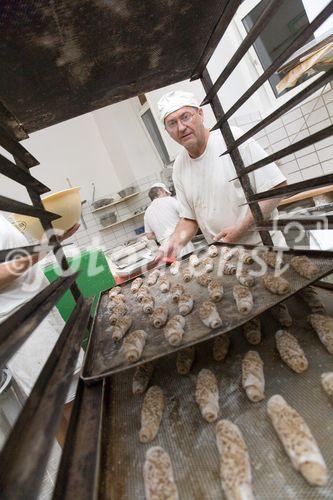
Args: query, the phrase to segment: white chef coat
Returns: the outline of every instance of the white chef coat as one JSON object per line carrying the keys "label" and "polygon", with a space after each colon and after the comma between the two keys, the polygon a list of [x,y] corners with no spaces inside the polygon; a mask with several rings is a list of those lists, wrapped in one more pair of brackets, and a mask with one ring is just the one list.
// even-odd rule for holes
{"label": "white chef coat", "polygon": [[[214,237],[224,228],[235,225],[243,220],[248,210],[248,205],[241,206],[246,200],[239,180],[228,182],[237,176],[230,155],[219,156],[226,150],[226,148],[221,132],[218,130],[210,133],[206,149],[200,157],[192,159],[185,148],[176,158],[173,171],[173,179],[177,197],[180,204],[180,217],[196,220],[208,243],[212,242]],[[249,174],[251,183],[255,194],[270,189],[286,180],[276,164],[272,163]],[[239,147],[246,166],[266,156],[265,150],[255,141],[251,139]],[[238,243],[259,244],[261,240],[258,232],[249,231],[240,239]],[[272,235],[275,245],[286,245],[282,233],[278,232]],[[240,129],[232,127],[232,130],[236,138],[240,135]],[[277,216],[277,210],[273,210],[271,218]]]}
{"label": "white chef coat", "polygon": [[[64,326],[64,322],[56,308],[53,308],[48,315],[29,337],[21,347],[7,363],[15,379],[25,396],[28,396],[39,374],[51,352]],[[38,263],[29,268],[7,286],[0,289],[0,323],[49,284]],[[23,234],[10,223],[5,217],[0,214],[0,250],[29,245]],[[83,351],[81,350],[69,391],[67,395],[66,402],[74,400],[80,367],[83,361]]]}
{"label": "white chef coat", "polygon": [[[166,197],[156,198],[150,204],[145,213],[144,220],[145,232],[154,232],[156,239],[162,247],[165,247],[176,226],[180,219],[179,210],[180,212],[180,205],[176,198],[167,195]],[[193,243],[188,243],[182,250],[181,255],[184,255],[194,250]]]}

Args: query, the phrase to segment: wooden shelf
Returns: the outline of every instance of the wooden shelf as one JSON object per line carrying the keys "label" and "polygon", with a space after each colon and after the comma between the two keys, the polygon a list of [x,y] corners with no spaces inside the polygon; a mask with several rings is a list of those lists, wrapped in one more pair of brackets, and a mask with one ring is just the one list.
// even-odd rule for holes
{"label": "wooden shelf", "polygon": [[140,194],[140,192],[136,192],[132,194],[122,198],[121,199],[111,203],[98,208],[91,211],[91,213],[95,213],[95,212],[103,210],[107,208],[121,203],[139,194]]}
{"label": "wooden shelf", "polygon": [[118,221],[110,225],[100,228],[99,231],[102,231],[115,226],[126,222],[132,219],[142,215],[146,212],[144,211],[143,211],[139,213],[129,217],[120,221]]}

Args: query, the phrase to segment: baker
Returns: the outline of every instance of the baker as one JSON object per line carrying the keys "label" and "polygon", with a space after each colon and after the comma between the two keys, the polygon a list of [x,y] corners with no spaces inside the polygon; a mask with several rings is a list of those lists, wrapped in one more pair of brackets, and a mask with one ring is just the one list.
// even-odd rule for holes
{"label": "baker", "polygon": [[[145,212],[144,221],[145,232],[147,238],[156,240],[161,246],[163,248],[167,247],[170,236],[171,236],[180,220],[180,212],[181,208],[177,199],[171,196],[171,192],[167,188],[164,183],[154,183],[149,190],[148,195],[151,200],[151,203]],[[195,249],[190,241],[181,250],[181,256],[191,252]]]}
{"label": "baker", "polygon": [[[50,312],[24,343],[7,364],[24,398],[28,397],[64,326],[64,322],[57,310],[53,308]],[[24,304],[49,284],[43,273],[37,264],[42,256],[40,253],[0,264],[0,324]],[[83,358],[82,349],[79,354],[79,358],[66,399],[62,417],[57,434],[57,439],[60,445],[63,446],[72,407],[72,401],[75,397],[76,387]],[[0,214],[0,250],[26,246],[28,242],[21,232],[12,225],[4,216]],[[63,240],[71,236],[78,229],[77,224],[59,239]]]}
{"label": "baker", "polygon": [[[166,251],[170,256],[178,257],[181,250],[200,228],[207,242],[219,241],[233,243],[259,244],[261,240],[258,232],[250,230],[254,223],[252,214],[246,203],[245,196],[239,180],[229,181],[237,176],[230,155],[219,156],[227,149],[220,130],[212,132],[204,126],[204,114],[193,94],[181,90],[168,92],[158,102],[159,116],[171,138],[184,147],[174,162],[173,173],[173,180],[180,207],[180,219],[172,236],[170,237]],[[250,181],[254,192],[257,193],[281,186],[286,185],[286,179],[275,164],[272,163],[249,174]],[[256,141],[250,139],[239,148],[245,164],[248,165],[266,156],[265,151]],[[265,219],[276,217],[279,198],[267,200],[259,203]],[[274,245],[286,245],[282,233],[278,232],[272,235]],[[239,135],[239,130],[233,130],[235,135]]]}

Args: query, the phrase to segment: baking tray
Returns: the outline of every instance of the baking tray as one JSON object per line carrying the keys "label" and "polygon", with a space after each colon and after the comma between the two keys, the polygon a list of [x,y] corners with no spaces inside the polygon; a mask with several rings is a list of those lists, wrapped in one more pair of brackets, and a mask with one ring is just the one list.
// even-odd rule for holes
{"label": "baking tray", "polygon": [[[254,306],[251,314],[245,316],[239,315],[232,293],[233,286],[238,283],[235,276],[222,276],[224,291],[224,296],[221,302],[216,305],[223,321],[222,326],[216,329],[211,329],[202,324],[198,314],[198,305],[204,300],[208,300],[208,293],[206,287],[200,286],[194,278],[188,283],[183,283],[181,277],[169,275],[172,284],[181,282],[187,292],[191,293],[194,298],[195,304],[192,313],[186,317],[186,326],[182,344],[177,347],[171,347],[164,337],[164,330],[154,328],[151,324],[148,316],[142,312],[141,306],[130,291],[131,280],[122,287],[130,313],[133,318],[133,324],[131,330],[142,329],[146,331],[148,335],[142,357],[138,362],[131,364],[125,358],[122,345],[122,341],[114,342],[111,335],[112,327],[109,323],[109,313],[107,309],[107,304],[109,300],[107,291],[101,294],[84,362],[84,366],[81,376],[86,382],[91,382],[101,379],[114,373],[150,361],[213,337],[221,333],[230,331],[274,305],[282,301],[302,288],[333,271],[333,252],[313,251],[306,253],[318,267],[319,271],[318,275],[311,280],[303,278],[290,267],[283,275],[291,284],[291,293],[283,296],[274,295],[265,289],[261,283],[261,279],[257,277],[255,286],[251,288],[254,300]],[[169,293],[161,293],[158,282],[150,289],[155,298],[155,304],[167,304],[170,316],[178,313],[177,305],[172,303]],[[286,264],[296,252],[287,251],[282,258]],[[260,268],[258,263],[244,267],[255,270]],[[209,274],[215,277],[218,265],[216,264],[213,272]],[[188,256],[182,261],[182,266],[187,266]]]}
{"label": "baking tray", "polygon": [[[262,343],[257,346],[249,346],[239,328],[233,332],[230,351],[224,363],[216,363],[212,357],[212,340],[197,345],[197,355],[190,376],[179,376],[175,367],[175,354],[157,360],[151,384],[159,384],[165,393],[166,403],[159,434],[151,443],[143,445],[139,441],[140,415],[143,396],[133,396],[131,389],[133,370],[117,373],[107,380],[101,443],[100,482],[99,500],[145,500],[142,471],[146,452],[150,446],[162,446],[170,455],[180,498],[184,500],[212,500],[224,498],[219,481],[219,459],[215,441],[214,426],[203,420],[194,398],[197,372],[202,368],[211,368],[219,380],[220,407],[219,418],[230,419],[240,427],[249,450],[253,476],[254,492],[256,500],[333,499],[333,406],[321,388],[320,374],[333,369],[333,358],[321,344],[305,319],[309,311],[300,299],[292,298],[287,302],[295,324],[290,330],[299,340],[309,360],[309,369],[301,375],[294,373],[281,361],[275,348],[274,335],[279,325],[268,312],[264,313],[262,321],[264,333]],[[311,487],[292,466],[266,414],[266,403],[269,397],[278,393],[300,412],[310,427],[324,456],[329,472],[329,483],[324,487]],[[250,349],[256,349],[263,359],[266,382],[266,399],[259,403],[250,403],[241,387],[241,362],[243,354]],[[333,313],[332,292],[320,291],[328,312]]]}

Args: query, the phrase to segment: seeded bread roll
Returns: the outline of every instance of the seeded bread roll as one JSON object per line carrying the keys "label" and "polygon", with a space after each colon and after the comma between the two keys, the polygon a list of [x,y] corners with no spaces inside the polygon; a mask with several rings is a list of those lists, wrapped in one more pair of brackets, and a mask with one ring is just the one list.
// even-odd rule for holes
{"label": "seeded bread roll", "polygon": [[217,255],[218,257],[218,248],[214,245],[210,245],[208,248],[208,256],[212,258],[216,257]]}
{"label": "seeded bread roll", "polygon": [[132,386],[132,390],[133,394],[143,394],[146,390],[153,373],[154,369],[154,365],[151,363],[146,363],[141,365],[136,368],[133,377]]}
{"label": "seeded bread roll", "polygon": [[144,330],[135,330],[127,335],[124,339],[123,343],[124,353],[126,358],[130,363],[134,363],[140,359],[146,342],[147,334]]}
{"label": "seeded bread roll", "polygon": [[143,283],[140,288],[136,294],[136,299],[141,303],[143,298],[150,295],[150,290],[148,286],[144,284]]}
{"label": "seeded bread roll", "polygon": [[200,261],[197,255],[196,254],[192,254],[189,258],[189,263],[192,267],[196,267],[199,266],[200,262]]}
{"label": "seeded bread roll", "polygon": [[220,420],[217,424],[215,429],[217,446],[220,458],[220,476],[223,491],[227,500],[254,500],[252,489],[252,478],[250,461],[248,451],[241,432],[239,428],[229,420]]}
{"label": "seeded bread roll", "polygon": [[252,256],[251,253],[244,251],[240,252],[239,253],[239,258],[240,260],[243,264],[248,265],[253,264],[254,261]]}
{"label": "seeded bread roll", "polygon": [[250,401],[254,402],[258,402],[264,399],[265,397],[264,391],[265,387],[265,382],[263,368],[263,363],[259,354],[255,351],[248,351],[245,355],[243,359],[242,366],[242,385]]}
{"label": "seeded bread roll", "polygon": [[180,261],[176,261],[171,264],[169,269],[171,274],[173,275],[177,275],[179,271],[180,265]]}
{"label": "seeded bread roll", "polygon": [[223,265],[223,274],[228,275],[232,275],[236,274],[236,272],[237,268],[235,264],[228,262],[224,262]]}
{"label": "seeded bread roll", "polygon": [[142,299],[141,301],[142,309],[145,314],[152,314],[154,307],[155,301],[153,297],[149,295],[145,295]]}
{"label": "seeded bread roll", "polygon": [[183,316],[179,315],[176,315],[170,318],[165,327],[164,332],[165,337],[171,346],[176,346],[180,345],[184,334],[185,320]]}
{"label": "seeded bread roll", "polygon": [[316,276],[319,272],[319,270],[317,266],[306,256],[295,256],[291,259],[290,263],[294,270],[303,277],[309,279],[310,279]]}
{"label": "seeded bread roll", "polygon": [[299,344],[296,338],[286,330],[278,330],[275,335],[276,342],[276,346],[281,358],[291,369],[297,373],[301,373],[307,370],[308,366],[308,361],[303,350]]}
{"label": "seeded bread roll", "polygon": [[321,314],[310,314],[308,318],[312,327],[316,332],[321,342],[326,348],[329,353],[333,355],[333,318],[329,316]]}
{"label": "seeded bread roll", "polygon": [[256,318],[253,318],[243,325],[243,332],[246,339],[251,345],[256,345],[260,343],[261,341],[261,325],[260,318],[258,317],[254,317]]}
{"label": "seeded bread roll", "polygon": [[141,428],[139,432],[139,438],[141,443],[147,443],[152,441],[156,436],[158,432],[161,421],[164,408],[164,397],[162,389],[158,386],[153,386],[148,389],[145,395],[142,408],[141,415]]}
{"label": "seeded bread roll", "polygon": [[160,271],[157,269],[156,269],[150,273],[147,278],[147,280],[146,282],[148,286],[152,286],[156,284],[160,275]]}
{"label": "seeded bread roll", "polygon": [[203,259],[202,263],[204,270],[205,273],[209,273],[213,271],[214,267],[214,261],[209,257],[205,257],[207,258]]}
{"label": "seeded bread roll", "polygon": [[229,349],[230,343],[230,337],[226,334],[221,334],[221,335],[215,338],[213,344],[213,356],[214,360],[219,362],[224,361],[227,355]]}
{"label": "seeded bread roll", "polygon": [[282,327],[288,328],[292,325],[293,321],[291,316],[290,315],[287,305],[283,302],[275,305],[270,310],[274,318],[279,322]]}
{"label": "seeded bread roll", "polygon": [[170,283],[169,278],[165,275],[164,275],[160,277],[159,283],[159,287],[161,292],[164,293],[168,292],[170,289]]}
{"label": "seeded bread roll", "polygon": [[236,277],[238,281],[240,284],[241,285],[248,287],[253,287],[255,283],[255,279],[247,270],[243,269],[239,270],[237,270],[236,275]]}
{"label": "seeded bread roll", "polygon": [[274,270],[277,266],[278,262],[278,253],[273,251],[268,250],[260,254],[260,256],[268,266],[272,267]]}
{"label": "seeded bread roll", "polygon": [[125,307],[126,307],[125,300],[125,296],[121,294],[119,294],[117,295],[112,297],[107,304],[107,308],[110,313],[112,313],[116,306],[121,305],[122,305]]}
{"label": "seeded bread roll", "polygon": [[176,284],[172,286],[170,290],[171,296],[173,302],[176,303],[178,302],[180,296],[184,294],[185,290],[182,284]]}
{"label": "seeded bread roll", "polygon": [[228,261],[233,257],[233,256],[238,255],[238,249],[236,248],[222,247],[220,253],[221,256],[223,260]]}
{"label": "seeded bread roll", "polygon": [[113,340],[117,341],[124,337],[124,336],[130,328],[132,324],[132,317],[128,316],[125,316],[118,318],[112,330],[112,336]]}
{"label": "seeded bread roll", "polygon": [[311,313],[316,314],[314,313],[321,314],[326,314],[325,308],[317,292],[314,287],[310,286],[307,287],[297,292],[297,296],[301,298],[308,306],[311,310]]}
{"label": "seeded bread roll", "polygon": [[265,287],[268,290],[273,294],[282,295],[289,293],[291,289],[290,284],[287,280],[280,276],[276,276],[275,277],[273,273],[266,273],[263,278],[262,280]]}
{"label": "seeded bread roll", "polygon": [[329,397],[332,403],[333,401],[333,372],[326,372],[321,375],[321,383],[323,388]]}
{"label": "seeded bread roll", "polygon": [[193,269],[191,266],[187,266],[182,272],[182,277],[183,281],[187,283],[188,282],[192,280],[194,273]]}
{"label": "seeded bread roll", "polygon": [[235,285],[233,288],[233,294],[237,307],[238,310],[241,315],[246,315],[250,313],[252,311],[253,307],[253,297],[251,292],[248,288],[241,285]]}
{"label": "seeded bread roll", "polygon": [[121,287],[119,286],[115,286],[117,287],[113,287],[108,293],[109,298],[111,298],[116,296],[121,293]]}
{"label": "seeded bread roll", "polygon": [[212,279],[208,285],[208,291],[209,299],[214,302],[219,302],[222,300],[224,292],[223,288],[223,284],[217,279]]}
{"label": "seeded bread roll", "polygon": [[178,303],[178,307],[179,313],[180,314],[184,316],[188,314],[192,311],[194,305],[194,301],[191,295],[189,294],[182,294],[179,299]]}
{"label": "seeded bread roll", "polygon": [[209,283],[210,283],[212,279],[210,276],[205,273],[201,273],[196,276],[196,280],[201,286],[205,286],[207,287]]}
{"label": "seeded bread roll", "polygon": [[117,321],[120,317],[125,315],[127,312],[127,306],[123,303],[116,306],[112,309],[112,313],[109,318],[109,321],[111,325],[115,325]]}
{"label": "seeded bread roll", "polygon": [[146,500],[179,500],[179,497],[177,487],[175,483],[173,471],[169,454],[162,447],[151,447],[147,452],[143,470],[145,489],[145,496]]}
{"label": "seeded bread roll", "polygon": [[131,285],[131,292],[135,294],[135,292],[136,294],[143,283],[143,278],[139,277],[135,278],[137,279],[134,279]]}
{"label": "seeded bread roll", "polygon": [[195,356],[195,349],[194,345],[184,349],[177,353],[176,365],[177,371],[179,374],[184,375],[188,374],[190,372]]}
{"label": "seeded bread roll", "polygon": [[216,328],[222,325],[222,321],[216,308],[214,303],[209,301],[204,301],[201,305],[199,309],[199,316],[204,325],[205,325],[210,328]]}
{"label": "seeded bread roll", "polygon": [[267,406],[267,412],[282,444],[294,468],[302,474],[309,484],[319,486],[327,484],[328,477],[326,465],[316,442],[309,428],[303,419],[297,411],[286,403],[282,396],[278,395],[274,395],[269,400]]}
{"label": "seeded bread roll", "polygon": [[202,369],[199,373],[197,378],[196,391],[195,395],[197,403],[200,409],[201,413],[203,417],[206,421],[211,422],[216,421],[219,409],[219,400],[218,385],[217,380],[213,372],[207,369]]}
{"label": "seeded bread roll", "polygon": [[151,320],[153,325],[155,328],[159,328],[163,327],[166,323],[168,318],[168,310],[166,306],[162,305],[155,308],[151,316]]}

